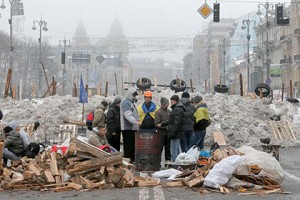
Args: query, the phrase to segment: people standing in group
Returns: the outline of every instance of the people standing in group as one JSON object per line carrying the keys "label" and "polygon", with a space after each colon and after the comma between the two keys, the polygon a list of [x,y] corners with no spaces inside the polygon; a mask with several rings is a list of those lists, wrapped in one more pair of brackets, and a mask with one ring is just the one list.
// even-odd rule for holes
{"label": "people standing in group", "polygon": [[144,94],[144,100],[145,100],[142,104],[138,105],[137,109],[139,117],[140,123],[140,129],[143,130],[152,130],[156,128],[155,125],[155,115],[156,111],[160,108],[152,101],[152,92],[150,91],[145,91]]}
{"label": "people standing in group", "polygon": [[170,112],[168,109],[169,105],[169,101],[167,98],[163,97],[160,100],[161,107],[160,105],[160,107],[155,114],[155,124],[157,128],[158,132],[159,135],[160,133],[160,152],[162,153],[164,147],[165,151],[165,160],[167,161],[171,161],[171,141],[168,135],[168,125],[170,116]]}
{"label": "people standing in group", "polygon": [[107,113],[107,139],[110,145],[116,149],[118,151],[120,151],[120,139],[121,133],[120,114],[120,104],[122,100],[120,97],[116,97],[112,103]]}
{"label": "people standing in group", "polygon": [[189,92],[183,92],[180,101],[185,107],[184,118],[184,123],[183,128],[184,134],[182,138],[180,140],[181,151],[183,152],[187,152],[192,146],[194,143],[194,132],[193,128],[194,124],[194,118],[195,106],[191,104]]}
{"label": "people standing in group", "polygon": [[194,98],[195,104],[195,106],[196,110],[194,114],[195,124],[194,123],[195,137],[195,145],[196,145],[201,149],[205,148],[204,147],[204,141],[206,133],[206,129],[210,124],[210,120],[208,108],[206,103],[203,101],[201,96],[197,96]]}
{"label": "people standing in group", "polygon": [[103,100],[100,104],[100,105],[96,107],[96,109],[94,113],[94,119],[92,125],[94,127],[98,127],[100,125],[105,126],[106,122],[106,117],[105,112],[107,108],[108,104],[107,101]]}
{"label": "people standing in group", "polygon": [[132,159],[131,160],[131,162],[134,162],[135,154],[135,134],[138,129],[139,129],[140,123],[138,113],[135,104],[137,101],[138,92],[133,88],[129,88],[127,94],[126,98],[125,98],[121,101],[120,110],[120,114],[121,128],[123,136],[124,157]]}
{"label": "people standing in group", "polygon": [[180,102],[179,103],[179,99],[178,95],[174,95],[170,98],[171,102],[171,106],[172,110],[170,114],[169,122],[168,127],[168,132],[169,136],[171,139],[171,155],[172,161],[175,161],[176,157],[179,155],[180,151],[180,140],[183,136],[184,115],[185,109],[184,105]]}

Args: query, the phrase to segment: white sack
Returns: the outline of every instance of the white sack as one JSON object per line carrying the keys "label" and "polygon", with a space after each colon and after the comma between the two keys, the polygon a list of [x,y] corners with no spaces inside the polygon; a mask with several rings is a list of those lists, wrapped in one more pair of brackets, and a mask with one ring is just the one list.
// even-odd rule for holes
{"label": "white sack", "polygon": [[232,176],[232,175],[240,164],[246,159],[242,156],[237,155],[233,155],[223,159],[218,163],[210,170],[208,175],[205,177],[204,181],[204,185],[210,187],[215,188],[219,188],[219,186],[222,186],[226,184]]}
{"label": "white sack", "polygon": [[272,179],[273,179],[279,183],[281,183],[284,179],[285,174],[283,169],[280,164],[276,159],[275,157],[265,152],[259,151],[258,151],[252,147],[248,146],[243,146],[238,149],[238,150],[244,153],[245,161],[241,164],[250,165],[258,165],[262,170],[259,175],[260,176],[266,176]]}
{"label": "white sack", "polygon": [[166,169],[168,170],[155,171],[157,172],[153,173],[152,177],[157,178],[168,178],[173,175],[175,175],[175,176],[182,173],[181,171],[174,169]]}

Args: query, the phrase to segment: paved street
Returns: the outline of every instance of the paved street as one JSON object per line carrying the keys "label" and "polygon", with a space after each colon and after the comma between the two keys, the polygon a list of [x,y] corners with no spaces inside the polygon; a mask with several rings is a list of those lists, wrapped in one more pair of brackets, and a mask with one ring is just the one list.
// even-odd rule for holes
{"label": "paved street", "polygon": [[158,200],[184,200],[203,199],[207,200],[220,199],[224,200],[245,199],[280,200],[286,199],[291,200],[296,200],[300,199],[300,161],[299,156],[300,148],[280,148],[280,162],[286,172],[286,176],[282,185],[285,190],[292,193],[287,195],[281,194],[276,194],[264,196],[239,196],[237,192],[234,192],[228,195],[218,194],[220,193],[214,193],[202,195],[199,193],[197,188],[193,189],[187,188],[168,188],[160,186],[147,188],[138,188],[138,187],[122,189],[104,190],[97,190],[85,192],[63,192],[59,193],[49,192],[21,191],[11,192],[13,191],[5,191],[1,192],[1,200],[17,200],[26,199],[37,200],[70,199],[74,200],[91,199],[103,199],[107,200],[128,199],[134,199],[145,200],[149,199]]}

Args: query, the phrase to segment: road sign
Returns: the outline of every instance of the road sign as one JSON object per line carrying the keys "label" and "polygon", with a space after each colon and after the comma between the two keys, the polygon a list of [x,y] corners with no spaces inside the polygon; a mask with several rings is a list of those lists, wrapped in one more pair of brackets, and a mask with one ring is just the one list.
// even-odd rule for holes
{"label": "road sign", "polygon": [[272,81],[270,80],[272,79],[266,79],[265,83],[269,85],[270,85]]}
{"label": "road sign", "polygon": [[212,9],[207,3],[205,3],[197,10],[199,14],[200,13],[202,16],[202,17],[206,19],[209,15],[211,15],[213,10]]}

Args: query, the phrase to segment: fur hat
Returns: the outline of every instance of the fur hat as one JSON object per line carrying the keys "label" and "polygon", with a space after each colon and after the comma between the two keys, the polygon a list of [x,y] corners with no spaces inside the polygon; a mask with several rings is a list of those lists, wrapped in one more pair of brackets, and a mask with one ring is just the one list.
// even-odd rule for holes
{"label": "fur hat", "polygon": [[161,97],[160,101],[161,105],[165,105],[169,103],[169,100],[167,98],[163,97]]}
{"label": "fur hat", "polygon": [[116,97],[113,102],[114,105],[115,103],[115,105],[120,103],[122,100],[120,97]]}
{"label": "fur hat", "polygon": [[194,102],[197,103],[201,102],[202,101],[202,97],[200,96],[195,96],[194,98]]}

